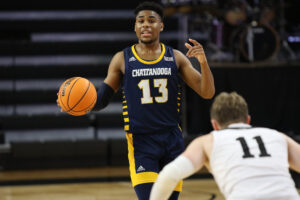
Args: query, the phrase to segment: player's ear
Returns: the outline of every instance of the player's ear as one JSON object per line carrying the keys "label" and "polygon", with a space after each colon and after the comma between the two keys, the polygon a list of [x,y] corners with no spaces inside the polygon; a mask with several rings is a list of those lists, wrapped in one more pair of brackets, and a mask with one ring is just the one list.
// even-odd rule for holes
{"label": "player's ear", "polygon": [[211,119],[211,123],[214,130],[220,130],[220,127],[218,123],[215,119]]}
{"label": "player's ear", "polygon": [[160,31],[162,32],[164,28],[164,24],[165,23],[161,22],[161,26]]}
{"label": "player's ear", "polygon": [[251,116],[249,115],[248,114],[246,123],[249,124],[250,124],[251,120]]}

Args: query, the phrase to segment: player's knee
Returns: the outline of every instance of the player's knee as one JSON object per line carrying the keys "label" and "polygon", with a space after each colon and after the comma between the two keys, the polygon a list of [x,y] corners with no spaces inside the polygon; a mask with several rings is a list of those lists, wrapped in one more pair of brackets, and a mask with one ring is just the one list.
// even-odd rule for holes
{"label": "player's knee", "polygon": [[140,184],[135,186],[134,188],[136,193],[139,200],[149,200],[151,190],[153,183],[146,183],[144,184]]}

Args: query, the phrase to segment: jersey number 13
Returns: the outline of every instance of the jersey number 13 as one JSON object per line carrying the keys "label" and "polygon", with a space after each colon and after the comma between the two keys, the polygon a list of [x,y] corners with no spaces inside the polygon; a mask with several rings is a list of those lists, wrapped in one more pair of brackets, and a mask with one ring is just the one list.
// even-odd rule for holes
{"label": "jersey number 13", "polygon": [[[160,94],[161,92],[161,96],[154,97],[154,100],[158,103],[164,103],[168,101],[168,94],[167,83],[167,79],[153,79],[153,84],[156,89],[157,87]],[[143,79],[138,83],[138,87],[142,90],[143,97],[141,99],[141,103],[144,104],[149,104],[153,103],[153,98],[151,95],[150,84],[150,80],[148,79]]]}

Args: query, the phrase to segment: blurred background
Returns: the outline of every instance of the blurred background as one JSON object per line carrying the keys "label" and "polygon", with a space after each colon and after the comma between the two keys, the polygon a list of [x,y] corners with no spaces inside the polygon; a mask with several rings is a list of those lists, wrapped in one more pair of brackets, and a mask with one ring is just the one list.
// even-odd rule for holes
{"label": "blurred background", "polygon": [[[109,61],[115,53],[138,41],[133,30],[135,19],[133,11],[140,1],[83,1],[69,3],[65,1],[17,1],[11,0],[0,7],[0,170],[52,169],[63,168],[128,166],[127,147],[123,125],[121,99],[121,90],[116,94],[108,107],[101,111],[78,117],[70,116],[60,111],[56,104],[57,93],[60,85],[68,78],[76,76],[87,77],[97,88],[106,76]],[[299,1],[295,0],[162,0],[157,2],[165,6],[165,28],[160,41],[186,53],[184,43],[190,38],[196,39],[203,45],[215,79],[216,93],[235,91],[243,95],[248,102],[253,125],[278,129],[300,142],[300,116],[300,28]],[[212,130],[209,119],[209,110],[212,100],[203,100],[184,84],[185,90],[182,109],[182,124],[187,145],[196,136],[207,133]],[[199,69],[198,63],[191,59],[195,67]]]}

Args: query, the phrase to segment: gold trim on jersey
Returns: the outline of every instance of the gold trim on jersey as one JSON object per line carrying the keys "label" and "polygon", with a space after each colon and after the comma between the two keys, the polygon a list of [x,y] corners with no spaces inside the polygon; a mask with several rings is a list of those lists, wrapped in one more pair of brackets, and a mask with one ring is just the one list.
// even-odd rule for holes
{"label": "gold trim on jersey", "polygon": [[124,127],[124,131],[127,131],[125,132],[129,131],[129,119],[128,108],[126,98],[124,94],[122,103],[123,105],[122,104],[123,113]]}
{"label": "gold trim on jersey", "polygon": [[124,131],[129,131],[129,125],[124,125]]}
{"label": "gold trim on jersey", "polygon": [[161,42],[162,50],[161,54],[158,59],[152,61],[148,61],[144,60],[138,56],[138,55],[135,49],[135,45],[132,46],[131,49],[134,55],[141,63],[148,64],[155,64],[162,60],[163,56],[164,58],[165,50],[165,45],[162,43]]}
{"label": "gold trim on jersey", "polygon": [[[154,172],[146,172],[136,173],[135,161],[134,154],[133,137],[132,133],[126,133],[126,137],[128,145],[128,153],[129,167],[132,184],[133,188],[134,187],[137,185],[147,183],[154,183],[156,180],[158,176],[158,173]],[[175,191],[181,192],[182,191],[182,187],[183,181],[181,180],[177,185],[174,190]]]}
{"label": "gold trim on jersey", "polygon": [[[179,114],[181,111],[181,94],[183,94],[179,91],[177,94],[177,110]],[[178,86],[178,90],[180,90],[180,88],[182,87]]]}
{"label": "gold trim on jersey", "polygon": [[180,125],[178,123],[178,127],[182,133],[182,129]]}

